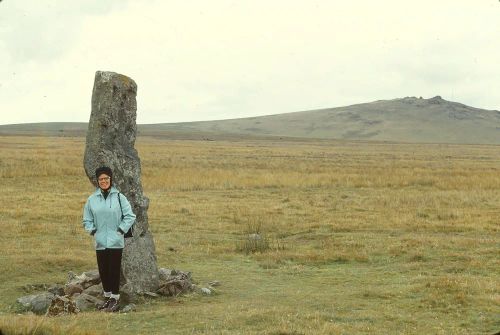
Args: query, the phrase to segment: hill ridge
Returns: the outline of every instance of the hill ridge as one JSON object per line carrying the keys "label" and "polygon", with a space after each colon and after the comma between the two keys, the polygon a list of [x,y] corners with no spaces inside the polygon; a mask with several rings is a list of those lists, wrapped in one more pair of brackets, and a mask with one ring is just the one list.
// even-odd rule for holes
{"label": "hill ridge", "polygon": [[[221,135],[255,137],[262,136],[354,140],[365,140],[424,143],[500,144],[500,111],[475,108],[458,102],[448,101],[438,95],[428,99],[413,96],[355,104],[346,106],[232,119],[172,123],[138,124],[140,136],[163,136],[183,134],[190,134],[196,137]],[[75,136],[84,135],[87,123],[53,123],[33,124],[0,125],[0,135],[18,134],[59,135],[75,134]]]}

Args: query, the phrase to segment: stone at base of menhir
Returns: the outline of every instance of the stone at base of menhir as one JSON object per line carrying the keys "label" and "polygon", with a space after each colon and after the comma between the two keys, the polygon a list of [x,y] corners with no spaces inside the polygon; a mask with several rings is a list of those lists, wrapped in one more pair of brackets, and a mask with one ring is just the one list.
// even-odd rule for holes
{"label": "stone at base of menhir", "polygon": [[71,271],[68,274],[68,280],[66,284],[66,286],[71,285],[77,285],[81,286],[83,290],[88,288],[89,287],[100,283],[101,282],[99,274],[97,270],[93,270],[82,273],[81,275],[77,275]]}
{"label": "stone at base of menhir", "polygon": [[83,291],[83,289],[82,285],[78,284],[73,284],[69,283],[71,284],[66,284],[64,287],[64,295],[68,296],[72,296]]}
{"label": "stone at base of menhir", "polygon": [[52,293],[52,294],[61,296],[65,295],[64,290],[64,286],[60,284],[53,284],[48,290],[48,292]]}
{"label": "stone at base of menhir", "polygon": [[44,314],[47,310],[51,303],[54,294],[48,292],[44,292],[44,293],[26,296],[21,297],[17,299],[17,303],[20,304],[23,311],[30,311],[36,314]]}
{"label": "stone at base of menhir", "polygon": [[55,296],[52,300],[52,302],[47,311],[46,316],[59,316],[69,314],[75,314],[81,312],[77,307],[75,302],[66,297],[62,296]]}
{"label": "stone at base of menhir", "polygon": [[99,285],[95,285],[91,286],[83,291],[82,293],[90,295],[100,299],[104,298],[103,297],[103,289],[102,284],[97,284]]}
{"label": "stone at base of menhir", "polygon": [[177,270],[172,270],[161,268],[159,271],[161,280],[159,289],[157,291],[158,294],[165,296],[176,296],[182,293],[185,293],[192,290],[193,285],[192,282],[191,273]]}
{"label": "stone at base of menhir", "polygon": [[104,301],[88,294],[83,293],[79,295],[74,299],[76,306],[81,312],[86,311],[91,311],[96,309],[96,308],[104,303]]}

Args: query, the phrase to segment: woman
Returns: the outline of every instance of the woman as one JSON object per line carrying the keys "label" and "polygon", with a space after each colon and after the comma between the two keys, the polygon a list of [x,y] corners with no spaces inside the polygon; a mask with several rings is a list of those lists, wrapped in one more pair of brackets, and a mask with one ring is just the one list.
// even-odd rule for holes
{"label": "woman", "polygon": [[88,199],[84,207],[83,220],[83,224],[86,231],[91,235],[95,237],[95,247],[96,251],[98,268],[103,288],[105,300],[104,304],[97,308],[103,311],[114,312],[119,310],[119,298],[120,300],[119,288],[122,252],[124,247],[124,235],[134,223],[136,217],[127,198],[112,186],[112,170],[108,167],[99,167],[95,172],[98,184],[98,188]]}

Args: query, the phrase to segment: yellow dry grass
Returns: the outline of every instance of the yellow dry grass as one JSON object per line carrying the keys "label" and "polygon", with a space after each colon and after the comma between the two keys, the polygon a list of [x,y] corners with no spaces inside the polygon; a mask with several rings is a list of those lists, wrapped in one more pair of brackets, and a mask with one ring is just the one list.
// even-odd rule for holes
{"label": "yellow dry grass", "polygon": [[[86,198],[93,190],[83,171],[84,138],[2,137],[0,141],[0,219],[2,230],[0,241],[4,252],[0,254],[0,329],[5,333],[20,328],[19,334],[34,333],[31,324],[41,324],[45,334],[64,333],[69,324],[72,332],[93,333],[252,334],[479,334],[500,331],[500,235],[500,146],[372,143],[367,142],[262,140],[220,141],[179,141],[156,138],[139,138],[137,147],[142,161],[144,192],[151,200],[149,215],[160,266],[192,271],[200,286],[213,279],[223,282],[214,296],[191,294],[180,298],[149,301],[133,313],[117,315],[90,313],[53,319],[15,315],[13,306],[17,297],[27,294],[22,288],[26,284],[64,282],[67,271],[83,271],[96,268],[92,243],[81,228],[81,211]],[[240,247],[251,227],[259,226],[270,248],[247,255]]]}

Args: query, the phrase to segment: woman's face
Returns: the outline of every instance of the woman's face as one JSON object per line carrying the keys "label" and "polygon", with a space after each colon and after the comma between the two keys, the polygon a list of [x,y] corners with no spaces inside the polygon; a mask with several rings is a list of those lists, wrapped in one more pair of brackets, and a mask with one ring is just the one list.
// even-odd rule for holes
{"label": "woman's face", "polygon": [[99,175],[98,180],[98,184],[101,189],[106,190],[110,187],[110,177],[107,175],[103,173],[104,174]]}

